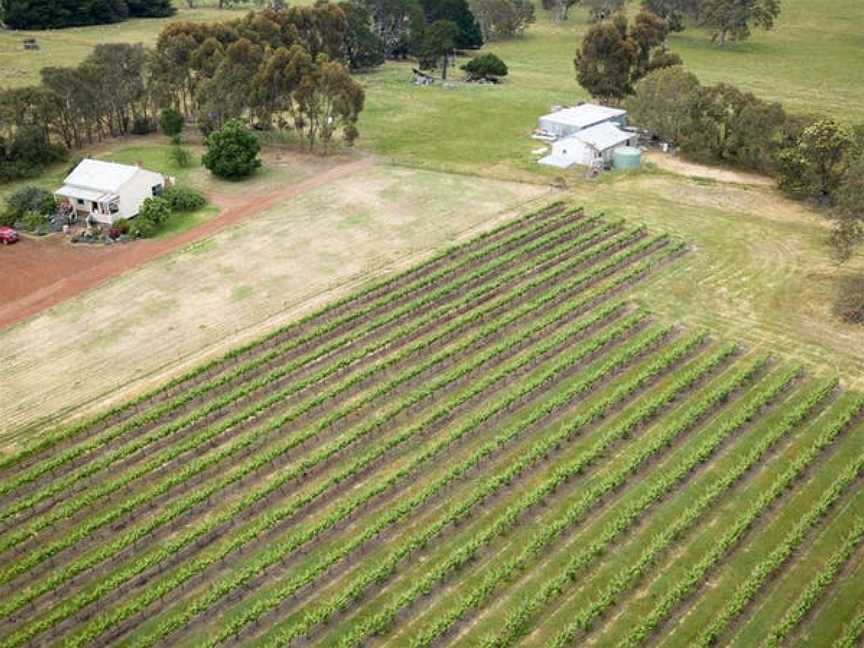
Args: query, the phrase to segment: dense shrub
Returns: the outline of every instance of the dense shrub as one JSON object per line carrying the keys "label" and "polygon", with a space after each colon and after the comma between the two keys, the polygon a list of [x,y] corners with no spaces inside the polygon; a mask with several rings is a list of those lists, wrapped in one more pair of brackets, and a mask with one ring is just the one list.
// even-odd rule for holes
{"label": "dense shrub", "polygon": [[170,0],[126,0],[130,17],[139,17],[143,18],[152,17],[167,17],[176,13],[176,9]]}
{"label": "dense shrub", "polygon": [[184,126],[184,119],[182,114],[174,108],[164,108],[160,114],[160,130],[167,136],[174,138],[178,136],[182,133]]}
{"label": "dense shrub", "polygon": [[467,74],[469,80],[489,80],[496,81],[501,77],[508,75],[508,69],[506,65],[499,57],[492,53],[488,53],[471,60],[461,67]]}
{"label": "dense shrub", "polygon": [[123,218],[118,218],[112,225],[112,229],[116,229],[121,234],[125,234],[129,233],[130,227],[130,220]]}
{"label": "dense shrub", "polygon": [[15,212],[7,207],[7,208],[0,209],[0,227],[10,227],[14,226],[15,222],[17,221],[18,217]]}
{"label": "dense shrub", "polygon": [[184,168],[189,167],[192,163],[192,157],[188,149],[178,145],[175,145],[171,147],[168,155],[170,160],[180,168]]}
{"label": "dense shrub", "polygon": [[223,178],[232,179],[242,178],[251,174],[262,164],[258,156],[261,147],[257,137],[239,120],[229,120],[220,130],[212,133],[205,138],[204,143],[207,151],[202,158],[202,164],[215,175]]}
{"label": "dense shrub", "polygon": [[44,189],[33,186],[25,186],[15,191],[6,198],[6,203],[10,211],[14,216],[19,218],[29,213],[38,214],[44,216],[53,214],[55,210],[55,200],[52,193]]}
{"label": "dense shrub", "polygon": [[203,207],[206,203],[206,199],[199,193],[192,189],[181,187],[171,187],[164,192],[163,198],[168,201],[171,209],[176,212],[185,211],[192,211]]}
{"label": "dense shrub", "polygon": [[156,127],[154,123],[150,118],[142,116],[134,118],[131,129],[131,133],[135,135],[147,135],[156,131]]}
{"label": "dense shrub", "polygon": [[156,232],[159,226],[167,222],[171,215],[171,208],[169,203],[164,197],[153,197],[145,200],[141,208],[137,217],[131,221],[129,228],[129,234],[138,238],[147,238],[153,236]]}
{"label": "dense shrub", "polygon": [[8,180],[35,177],[41,174],[45,165],[61,160],[66,153],[64,148],[49,141],[43,129],[32,126],[18,128],[14,136],[8,141],[0,137],[0,180]]}
{"label": "dense shrub", "polygon": [[838,285],[834,308],[835,312],[840,318],[849,323],[864,324],[864,275],[856,275],[842,278]]}
{"label": "dense shrub", "polygon": [[51,229],[51,219],[47,214],[30,211],[23,214],[17,223],[22,229],[40,234],[50,233]]}

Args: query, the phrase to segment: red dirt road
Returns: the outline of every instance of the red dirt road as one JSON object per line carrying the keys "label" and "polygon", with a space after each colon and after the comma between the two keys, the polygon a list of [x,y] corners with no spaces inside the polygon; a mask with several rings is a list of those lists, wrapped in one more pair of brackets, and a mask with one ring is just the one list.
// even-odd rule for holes
{"label": "red dirt road", "polygon": [[58,234],[40,239],[25,237],[12,246],[0,246],[0,329],[32,316],[120,274],[199,239],[209,236],[287,199],[368,167],[374,163],[370,158],[339,165],[301,182],[268,193],[247,193],[235,195],[209,195],[210,200],[220,208],[220,213],[212,219],[175,237],[163,240],[145,240],[123,245],[74,245]]}

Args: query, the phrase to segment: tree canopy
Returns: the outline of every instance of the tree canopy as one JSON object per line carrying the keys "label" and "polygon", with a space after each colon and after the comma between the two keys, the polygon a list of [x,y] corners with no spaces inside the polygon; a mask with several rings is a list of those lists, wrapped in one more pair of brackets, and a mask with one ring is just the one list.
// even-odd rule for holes
{"label": "tree canopy", "polygon": [[701,0],[642,0],[642,8],[664,19],[669,27],[670,31],[677,32],[683,31],[685,26],[684,21],[684,17],[698,18],[700,8]]}
{"label": "tree canopy", "polygon": [[780,0],[701,0],[700,11],[700,21],[712,31],[712,40],[722,47],[728,40],[744,40],[750,36],[752,26],[770,30],[780,13]]}
{"label": "tree canopy", "polygon": [[383,39],[373,31],[372,16],[366,7],[356,2],[346,1],[338,5],[346,16],[345,57],[351,70],[369,69],[384,64],[386,57],[385,44]]}
{"label": "tree canopy", "polygon": [[362,4],[367,8],[372,18],[375,33],[383,40],[386,57],[391,59],[396,58],[404,58],[419,49],[426,21],[423,9],[418,0],[361,0]]}
{"label": "tree canopy", "polygon": [[625,0],[581,0],[581,4],[587,9],[592,20],[595,21],[604,20],[612,17],[617,12],[623,9],[625,5]]}
{"label": "tree canopy", "polygon": [[205,138],[204,143],[207,150],[202,159],[202,164],[216,176],[229,179],[236,179],[248,176],[262,164],[258,155],[260,151],[260,144],[256,136],[239,120],[230,120],[219,130],[212,133]]}
{"label": "tree canopy", "polygon": [[481,28],[484,40],[491,40],[511,38],[521,34],[536,20],[533,0],[469,0],[469,5]]}
{"label": "tree canopy", "polygon": [[38,30],[112,23],[120,22],[130,17],[163,17],[173,15],[176,11],[170,0],[3,0],[0,4],[0,18],[8,26],[14,29],[25,29]]}
{"label": "tree canopy", "polygon": [[636,84],[634,93],[625,103],[630,121],[667,142],[678,144],[684,139],[685,135],[695,128],[700,116],[703,89],[695,75],[686,71],[681,65],[658,70],[646,76]]}
{"label": "tree canopy", "polygon": [[483,35],[479,24],[469,6],[467,0],[421,0],[427,23],[430,25],[440,20],[449,20],[458,26],[458,35],[456,39],[455,47],[465,49],[477,49],[483,45]]}
{"label": "tree canopy", "polygon": [[847,127],[837,124],[833,119],[821,119],[804,129],[793,145],[788,147],[781,153],[779,182],[781,187],[793,194],[815,197],[825,202],[831,202],[843,178],[847,153],[853,141],[853,131]]}
{"label": "tree canopy", "polygon": [[267,10],[222,23],[169,22],[162,30],[153,51],[137,45],[107,43],[100,45],[77,67],[50,67],[42,69],[40,85],[0,90],[0,180],[37,175],[45,165],[63,157],[66,149],[76,149],[104,138],[152,129],[165,108],[175,124],[194,120],[205,134],[219,129],[232,118],[264,128],[292,130],[304,144],[327,146],[338,133],[350,145],[358,136],[356,123],[364,104],[363,90],[343,65],[348,37],[347,17],[340,7],[330,3],[279,10]]}
{"label": "tree canopy", "polygon": [[442,78],[446,79],[450,56],[455,48],[459,34],[459,26],[449,20],[438,20],[427,28],[424,35],[420,53],[421,67],[428,68],[437,66],[442,62]]}
{"label": "tree canopy", "polygon": [[668,28],[665,21],[650,13],[640,12],[631,28],[624,14],[617,14],[611,19],[598,22],[589,29],[574,60],[578,83],[594,97],[604,101],[620,101],[633,92],[633,86],[640,79],[652,71],[681,63],[681,58],[666,51],[665,44]]}

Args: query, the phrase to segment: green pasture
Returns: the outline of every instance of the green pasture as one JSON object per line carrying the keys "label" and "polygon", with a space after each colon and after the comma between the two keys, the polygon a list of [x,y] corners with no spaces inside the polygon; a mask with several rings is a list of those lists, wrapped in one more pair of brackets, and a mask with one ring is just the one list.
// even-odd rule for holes
{"label": "green pasture", "polygon": [[[589,98],[575,82],[572,58],[589,23],[585,11],[575,7],[567,23],[553,24],[538,3],[537,20],[522,37],[488,44],[485,49],[501,55],[512,71],[500,86],[479,86],[463,83],[457,67],[448,86],[418,87],[411,84],[411,63],[388,63],[377,71],[359,76],[367,91],[367,105],[361,120],[359,145],[401,163],[432,168],[517,176],[532,168],[534,142],[527,137],[539,116],[552,104],[571,103]],[[720,48],[711,44],[707,31],[693,27],[670,38],[671,48],[682,56],[686,66],[706,83],[731,82],[764,98],[780,101],[792,111],[827,114],[848,122],[864,121],[864,66],[860,65],[864,42],[864,16],[856,0],[835,0],[830,9],[809,0],[786,0],[776,28],[770,32],[756,30],[750,40]],[[115,25],[29,33],[0,31],[0,85],[15,86],[36,82],[42,66],[76,64],[99,42],[127,42],[153,44],[164,24],[172,20],[212,21],[240,15],[252,5],[228,11],[209,7],[183,8],[171,19],[133,20]],[[41,47],[38,52],[24,51],[20,42],[24,36],[37,36]],[[630,2],[629,10],[634,13],[638,3]]]}

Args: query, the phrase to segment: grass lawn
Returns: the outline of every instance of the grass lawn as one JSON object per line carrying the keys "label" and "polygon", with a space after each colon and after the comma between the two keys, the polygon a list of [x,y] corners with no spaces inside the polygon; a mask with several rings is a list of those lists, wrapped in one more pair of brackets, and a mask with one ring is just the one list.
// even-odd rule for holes
{"label": "grass lawn", "polygon": [[677,321],[710,327],[728,339],[738,339],[758,348],[768,348],[821,367],[838,371],[855,386],[864,387],[864,328],[840,323],[830,312],[838,276],[864,269],[864,257],[840,268],[830,259],[824,242],[828,232],[827,222],[802,204],[789,200],[774,188],[722,183],[699,178],[688,178],[648,169],[637,173],[609,173],[595,181],[571,181],[569,189],[589,210],[644,223],[659,230],[674,232],[691,242],[692,251],[671,270],[638,289],[647,306]]}
{"label": "grass lawn", "polygon": [[[511,69],[505,83],[498,86],[478,86],[456,82],[450,88],[434,87],[418,88],[409,84],[411,64],[390,64],[361,78],[366,86],[368,101],[360,123],[361,143],[377,152],[409,163],[516,176],[534,170],[532,150],[539,144],[527,137],[539,117],[553,104],[566,104],[590,98],[576,83],[572,58],[588,25],[586,12],[576,7],[567,23],[558,26],[549,21],[547,12],[538,9],[538,20],[521,38],[488,44],[486,49],[500,55]],[[847,122],[864,122],[864,66],[852,64],[864,49],[864,16],[856,0],[837,0],[829,13],[811,0],[786,0],[776,29],[771,32],[755,31],[751,40],[719,48],[711,44],[707,31],[692,28],[671,37],[671,48],[682,56],[686,66],[706,83],[730,82],[765,98],[779,101],[792,111],[828,114]],[[637,4],[630,2],[631,13]]]}
{"label": "grass lawn", "polygon": [[[52,166],[41,176],[0,185],[0,199],[25,185],[33,185],[52,191],[59,188],[76,160],[85,157],[95,157],[102,160],[128,164],[137,164],[143,167],[175,178],[179,186],[185,186],[197,189],[209,197],[218,199],[235,194],[242,183],[216,178],[201,165],[200,159],[204,149],[199,143],[184,144],[192,154],[191,163],[185,167],[178,166],[169,156],[171,146],[164,137],[155,135],[144,137],[129,137],[98,144],[84,151],[78,151],[69,160]],[[286,156],[278,151],[268,151],[265,155],[266,163],[253,177],[242,181],[243,190],[264,193],[285,185],[301,181],[311,176],[317,169],[327,165],[328,160],[316,158],[298,160],[292,156]],[[193,212],[176,214],[159,231],[156,238],[165,238],[179,234],[210,219],[220,212],[213,203]]]}

